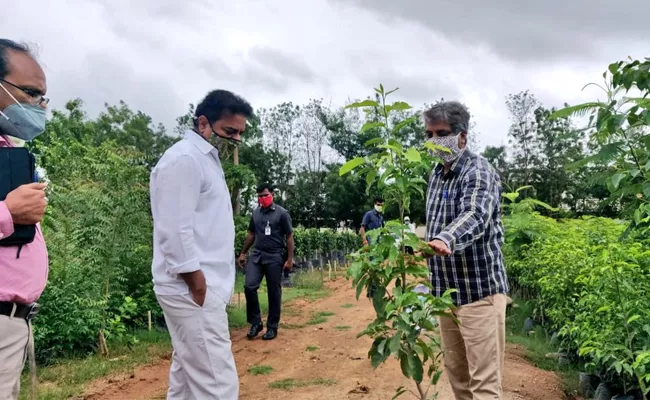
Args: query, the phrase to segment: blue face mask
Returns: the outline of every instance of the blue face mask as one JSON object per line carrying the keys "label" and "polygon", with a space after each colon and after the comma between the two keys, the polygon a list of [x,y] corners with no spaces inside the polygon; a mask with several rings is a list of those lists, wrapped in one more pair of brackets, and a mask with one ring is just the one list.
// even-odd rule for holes
{"label": "blue face mask", "polygon": [[16,103],[11,105],[4,110],[0,110],[0,132],[13,137],[27,141],[31,141],[44,132],[46,119],[46,110],[41,107],[26,103],[19,103],[0,83],[0,87],[5,90]]}

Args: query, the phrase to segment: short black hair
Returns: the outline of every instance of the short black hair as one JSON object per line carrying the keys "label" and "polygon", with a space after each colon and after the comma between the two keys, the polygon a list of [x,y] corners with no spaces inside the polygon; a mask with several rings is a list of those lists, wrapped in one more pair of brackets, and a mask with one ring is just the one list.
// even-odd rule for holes
{"label": "short black hair", "polygon": [[267,182],[266,182],[259,184],[257,187],[257,192],[258,194],[263,192],[264,190],[268,189],[271,193],[273,192],[273,188],[271,184]]}
{"label": "short black hair", "polygon": [[241,97],[227,90],[214,90],[209,92],[197,107],[195,113],[194,125],[198,127],[198,117],[205,116],[211,124],[214,123],[226,115],[233,115],[240,114],[248,118],[253,117],[253,108],[248,102]]}
{"label": "short black hair", "polygon": [[384,203],[384,201],[383,197],[379,196],[376,196],[374,200],[375,205],[377,203]]}
{"label": "short black hair", "polygon": [[10,50],[27,54],[31,56],[31,52],[28,46],[25,44],[18,43],[14,41],[7,39],[0,38],[0,79],[4,79],[8,75],[9,71],[9,67],[8,52]]}

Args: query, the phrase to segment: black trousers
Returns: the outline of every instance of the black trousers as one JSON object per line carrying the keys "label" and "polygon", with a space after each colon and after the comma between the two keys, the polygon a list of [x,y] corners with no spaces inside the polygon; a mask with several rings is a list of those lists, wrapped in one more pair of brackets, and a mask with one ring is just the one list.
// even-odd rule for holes
{"label": "black trousers", "polygon": [[254,254],[249,258],[246,269],[244,290],[246,299],[247,320],[250,325],[262,323],[261,313],[258,294],[258,291],[263,277],[266,277],[269,310],[268,311],[267,327],[271,329],[278,329],[281,311],[281,294],[282,290],[281,283],[284,260],[281,254],[271,254],[264,253],[260,254]]}

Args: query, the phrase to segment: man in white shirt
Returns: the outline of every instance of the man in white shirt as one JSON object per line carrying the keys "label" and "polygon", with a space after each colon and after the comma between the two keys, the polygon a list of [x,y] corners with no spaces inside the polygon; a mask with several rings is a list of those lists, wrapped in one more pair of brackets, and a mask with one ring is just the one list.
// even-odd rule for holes
{"label": "man in white shirt", "polygon": [[230,194],[226,182],[218,151],[208,140],[239,142],[247,121],[254,114],[251,105],[235,94],[224,90],[217,90],[209,93],[196,109],[193,129],[187,130],[183,139],[166,151],[152,172],[150,184],[151,205],[154,225],[152,270],[155,293],[163,311],[174,349],[172,359],[167,400],[205,399],[237,400],[239,382],[231,347],[226,307],[233,293],[235,278],[235,253],[234,249],[235,229]]}

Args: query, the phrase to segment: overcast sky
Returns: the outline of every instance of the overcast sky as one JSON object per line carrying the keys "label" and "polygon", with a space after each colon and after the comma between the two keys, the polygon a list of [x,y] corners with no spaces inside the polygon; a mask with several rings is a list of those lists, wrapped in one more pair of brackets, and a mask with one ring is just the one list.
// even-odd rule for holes
{"label": "overcast sky", "polygon": [[28,1],[6,1],[0,14],[0,36],[38,45],[38,56],[46,71],[53,108],[60,108],[71,98],[82,97],[91,116],[98,114],[105,104],[125,100],[132,108],[142,110],[172,130],[176,116],[184,114],[190,102],[196,103],[209,89],[222,88],[238,92],[256,107],[269,107],[286,100],[301,104],[312,98],[323,98],[326,104],[342,105],[350,98],[364,98],[380,82],[389,87],[400,86],[399,97],[415,106],[441,98],[460,100],[469,106],[483,145],[506,144],[509,121],[504,99],[507,94],[529,89],[548,107],[589,100],[601,95],[593,89],[580,90],[588,82],[599,81],[608,64],[631,56],[635,58],[650,56],[650,0],[557,0],[535,1],[509,0],[230,0],[32,0]]}

